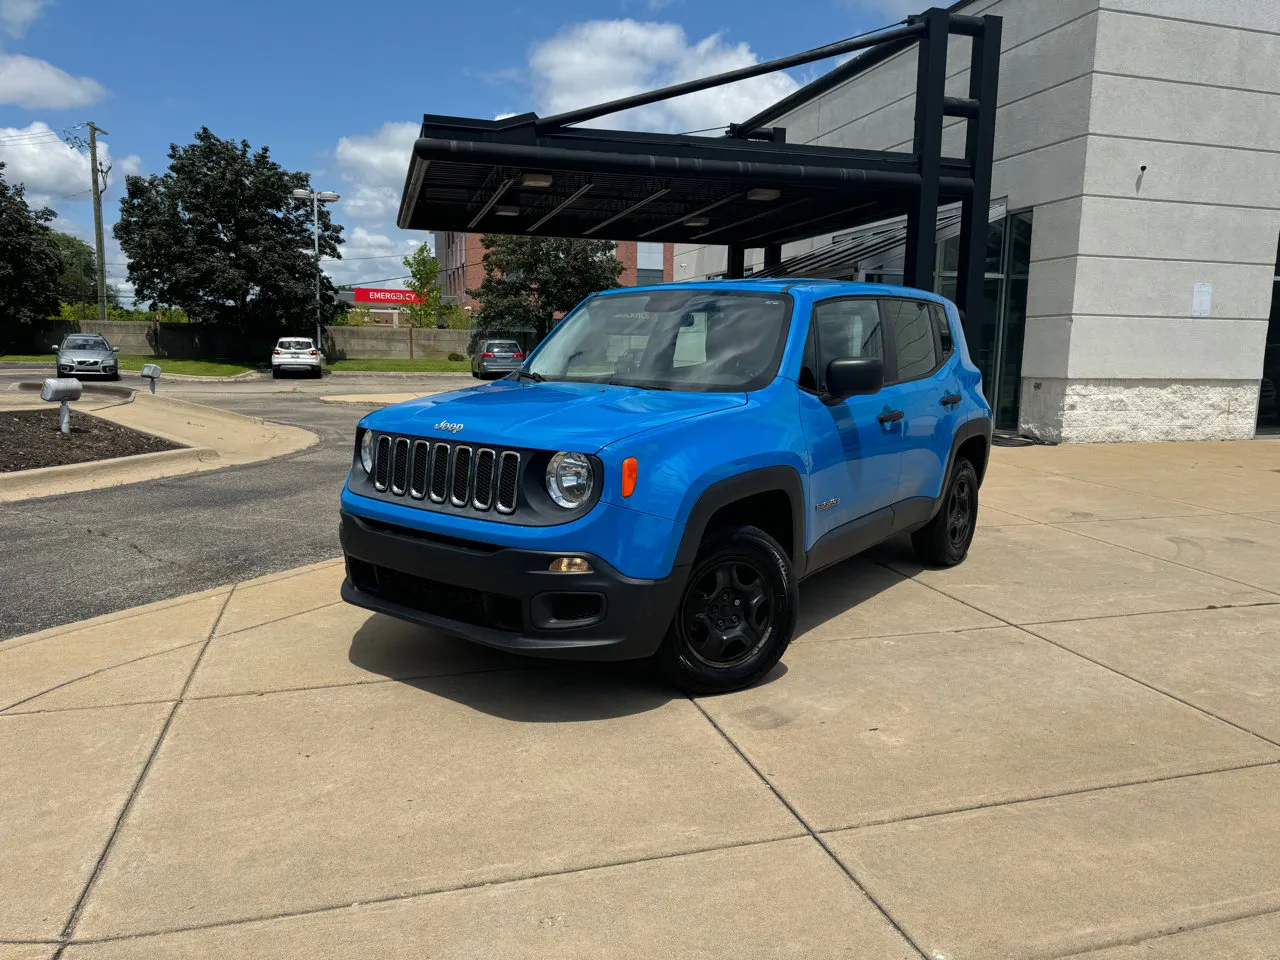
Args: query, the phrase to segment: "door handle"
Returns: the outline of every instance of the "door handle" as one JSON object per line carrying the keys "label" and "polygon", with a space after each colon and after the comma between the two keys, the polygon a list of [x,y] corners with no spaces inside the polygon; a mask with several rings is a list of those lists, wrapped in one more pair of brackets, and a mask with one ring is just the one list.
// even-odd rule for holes
{"label": "door handle", "polygon": [[953,406],[958,404],[962,399],[961,393],[953,393],[944,395],[941,399],[941,404],[944,406]]}
{"label": "door handle", "polygon": [[904,418],[904,414],[902,410],[892,410],[879,414],[877,418],[880,424],[884,424],[896,422],[900,421]]}

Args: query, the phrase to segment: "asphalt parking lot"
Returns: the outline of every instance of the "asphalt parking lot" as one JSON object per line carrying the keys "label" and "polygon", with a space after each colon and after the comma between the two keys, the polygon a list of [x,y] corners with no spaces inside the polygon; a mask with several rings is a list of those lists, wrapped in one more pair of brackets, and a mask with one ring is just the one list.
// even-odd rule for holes
{"label": "asphalt parking lot", "polygon": [[683,698],[631,665],[573,665],[514,658],[340,603],[338,560],[242,582],[0,643],[0,959],[149,960],[235,956],[282,958],[851,958],[862,960],[1000,960],[1078,956],[1098,960],[1259,960],[1276,957],[1280,920],[1280,442],[997,449],[983,493],[980,528],[967,562],[950,570],[922,569],[899,542],[833,568],[804,583],[799,633],[780,666],[756,688],[718,697]]}
{"label": "asphalt parking lot", "polygon": [[[309,429],[322,438],[317,446],[279,459],[217,471],[0,506],[0,580],[10,588],[0,593],[0,639],[337,556],[337,498],[350,461],[354,424],[375,405],[325,403],[320,396],[395,391],[433,392],[474,384],[468,375],[442,374],[408,378],[382,375],[327,377],[323,381],[266,378],[228,382],[161,381],[164,394]],[[32,371],[0,372],[0,390],[19,379],[34,379]]]}

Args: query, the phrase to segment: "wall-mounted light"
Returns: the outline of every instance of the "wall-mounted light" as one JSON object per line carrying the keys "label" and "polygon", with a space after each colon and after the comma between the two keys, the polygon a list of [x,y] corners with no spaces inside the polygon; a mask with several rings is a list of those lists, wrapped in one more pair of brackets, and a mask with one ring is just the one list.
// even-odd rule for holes
{"label": "wall-mounted light", "polygon": [[684,225],[688,227],[703,227],[708,225],[710,221],[708,217],[694,217],[684,221]]}
{"label": "wall-mounted light", "polygon": [[497,216],[512,217],[520,216],[520,208],[515,206],[496,206],[493,211]]}
{"label": "wall-mounted light", "polygon": [[753,188],[748,191],[747,195],[747,199],[751,201],[766,202],[777,200],[782,192],[778,189],[770,188]]}
{"label": "wall-mounted light", "polygon": [[551,187],[553,180],[552,174],[541,172],[524,173],[521,183],[524,188],[545,189]]}

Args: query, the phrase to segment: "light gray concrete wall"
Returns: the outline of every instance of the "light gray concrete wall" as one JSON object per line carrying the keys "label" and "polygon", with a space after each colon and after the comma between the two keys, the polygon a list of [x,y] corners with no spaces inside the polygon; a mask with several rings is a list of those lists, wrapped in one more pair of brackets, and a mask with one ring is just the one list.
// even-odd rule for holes
{"label": "light gray concrete wall", "polygon": [[[1252,436],[1280,225],[1280,3],[1230,0],[1191,4],[1173,0],[1101,0],[1098,13],[1082,195],[1065,205],[1078,225],[1076,251],[1058,250],[1047,264],[1051,283],[1032,293],[1038,328],[1069,302],[1070,337],[1031,343],[1024,357],[1023,426],[1053,439],[1222,439]],[[1214,284],[1210,317],[1192,318],[1192,290],[1198,281]],[[1037,210],[1036,235],[1044,226]]]}
{"label": "light gray concrete wall", "polygon": [[466,355],[471,333],[465,330],[442,330],[433,328],[333,326],[326,328],[326,337],[334,347],[334,359],[410,359],[410,338],[412,338],[412,357],[417,359],[446,357],[450,352]]}

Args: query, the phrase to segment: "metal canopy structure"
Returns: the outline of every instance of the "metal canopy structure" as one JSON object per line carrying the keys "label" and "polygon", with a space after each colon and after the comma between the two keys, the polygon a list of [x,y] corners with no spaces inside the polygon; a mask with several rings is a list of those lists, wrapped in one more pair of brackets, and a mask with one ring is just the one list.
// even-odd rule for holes
{"label": "metal canopy structure", "polygon": [[[937,208],[948,203],[961,203],[959,304],[974,319],[982,310],[982,276],[993,151],[1001,24],[999,16],[972,17],[935,7],[890,30],[847,40],[789,57],[547,118],[530,113],[497,121],[426,115],[414,148],[397,222],[404,229],[728,245],[730,276],[741,276],[745,248],[764,248],[766,268],[781,262],[781,244],[905,215],[907,221],[905,283],[932,290]],[[785,129],[770,126],[776,119],[913,45],[918,47],[914,146],[909,153],[787,143]],[[607,115],[759,75],[858,51],[864,52],[720,137],[642,133],[575,126]],[[948,97],[945,92],[948,39],[956,35],[972,37],[969,97]],[[948,116],[968,122],[964,157],[943,157],[943,123]]]}

